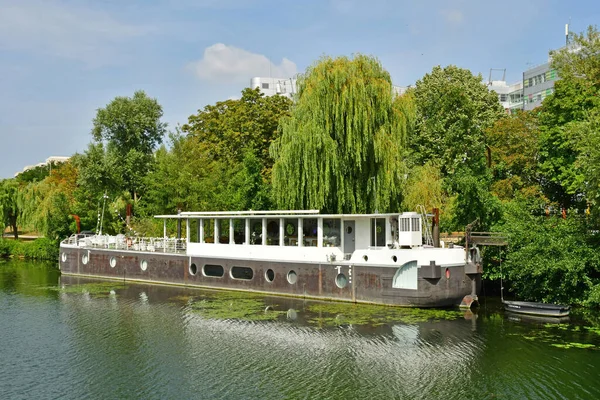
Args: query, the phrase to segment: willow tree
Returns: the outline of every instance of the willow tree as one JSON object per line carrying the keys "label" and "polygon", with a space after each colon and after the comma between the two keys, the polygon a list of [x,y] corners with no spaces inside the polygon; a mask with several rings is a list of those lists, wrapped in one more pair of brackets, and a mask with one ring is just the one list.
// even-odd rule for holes
{"label": "willow tree", "polygon": [[324,57],[299,77],[297,97],[290,116],[282,119],[279,126],[282,135],[271,145],[271,153],[275,161],[273,169],[273,191],[278,207],[290,209],[318,209],[328,212],[346,213],[380,211],[399,208],[404,170],[403,155],[408,130],[413,118],[413,103],[410,97],[394,97],[389,73],[383,69],[379,60],[359,54],[351,59],[346,57],[332,58]]}

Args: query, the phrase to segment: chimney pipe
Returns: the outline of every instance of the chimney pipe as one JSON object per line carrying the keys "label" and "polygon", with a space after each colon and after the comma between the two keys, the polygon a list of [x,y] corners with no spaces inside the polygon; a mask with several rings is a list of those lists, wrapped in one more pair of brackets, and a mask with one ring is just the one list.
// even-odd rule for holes
{"label": "chimney pipe", "polygon": [[439,211],[438,207],[433,209],[432,229],[433,243],[434,247],[439,248],[440,246],[440,240],[439,219]]}

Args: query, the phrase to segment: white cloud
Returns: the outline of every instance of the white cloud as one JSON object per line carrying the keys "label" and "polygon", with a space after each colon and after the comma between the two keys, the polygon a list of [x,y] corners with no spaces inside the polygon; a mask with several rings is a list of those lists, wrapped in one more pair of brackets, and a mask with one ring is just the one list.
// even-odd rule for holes
{"label": "white cloud", "polygon": [[200,79],[205,80],[212,80],[232,82],[248,82],[252,77],[261,76],[269,76],[285,78],[294,76],[297,72],[297,67],[295,63],[284,57],[279,65],[271,62],[265,55],[253,53],[243,49],[218,43],[208,47],[204,51],[203,58],[198,61],[190,63],[189,66]]}
{"label": "white cloud", "polygon": [[17,2],[0,0],[0,48],[19,51],[25,51],[78,60],[94,66],[106,64],[114,64],[118,55],[117,46],[123,42],[136,37],[142,36],[152,31],[149,27],[127,24],[120,22],[105,12],[52,0],[21,0]]}
{"label": "white cloud", "polygon": [[464,20],[464,14],[459,10],[443,10],[442,14],[447,22],[454,25],[460,25]]}

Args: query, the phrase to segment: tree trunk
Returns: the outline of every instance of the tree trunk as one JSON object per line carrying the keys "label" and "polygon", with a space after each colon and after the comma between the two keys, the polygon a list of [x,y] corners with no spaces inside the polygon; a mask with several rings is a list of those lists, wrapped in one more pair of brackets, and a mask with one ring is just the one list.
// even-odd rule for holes
{"label": "tree trunk", "polygon": [[18,240],[18,233],[17,218],[12,216],[9,217],[10,221],[10,225],[13,231],[14,239],[17,240]]}

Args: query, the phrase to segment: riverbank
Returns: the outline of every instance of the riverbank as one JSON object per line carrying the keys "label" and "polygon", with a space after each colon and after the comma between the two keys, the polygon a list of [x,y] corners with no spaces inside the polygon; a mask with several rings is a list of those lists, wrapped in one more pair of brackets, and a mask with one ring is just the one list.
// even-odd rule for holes
{"label": "riverbank", "polygon": [[4,238],[0,238],[0,257],[7,258],[18,258],[34,260],[40,260],[55,261],[58,259],[59,249],[59,242],[45,238],[39,238],[32,240],[9,240]]}

